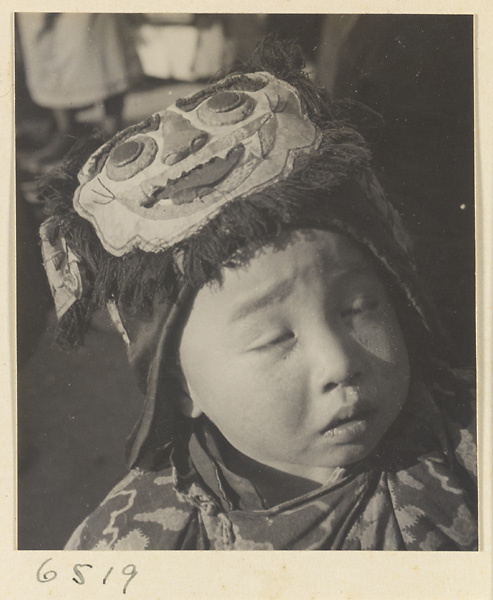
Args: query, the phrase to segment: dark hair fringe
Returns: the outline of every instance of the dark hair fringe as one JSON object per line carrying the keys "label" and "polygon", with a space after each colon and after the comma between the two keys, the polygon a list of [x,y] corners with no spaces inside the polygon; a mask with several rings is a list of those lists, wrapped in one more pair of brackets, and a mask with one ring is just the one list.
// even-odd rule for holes
{"label": "dark hair fringe", "polygon": [[333,122],[349,125],[363,135],[367,142],[372,142],[380,138],[385,122],[381,115],[362,103],[352,99],[332,100],[327,90],[311,80],[307,73],[303,71],[305,64],[304,58],[300,47],[295,41],[280,40],[276,34],[269,34],[260,42],[249,57],[238,64],[236,72],[245,73],[260,71],[266,71],[290,84],[299,91],[303,108],[312,121],[322,128]]}
{"label": "dark hair fringe", "polygon": [[[136,250],[122,257],[115,257],[105,251],[90,224],[78,216],[72,207],[57,219],[58,233],[64,235],[70,247],[81,259],[83,268],[90,286],[90,295],[73,305],[60,321],[57,339],[66,345],[77,347],[83,342],[93,312],[113,299],[127,311],[140,310],[151,312],[153,304],[175,296],[179,288],[179,279],[183,276],[198,289],[211,280],[221,280],[221,267],[234,254],[240,251],[244,260],[249,260],[257,248],[274,239],[286,228],[305,227],[333,228],[340,231],[346,230],[355,241],[377,238],[382,248],[380,255],[386,256],[406,274],[404,280],[412,278],[413,274],[406,266],[408,259],[393,239],[388,225],[373,208],[370,202],[365,203],[366,212],[360,215],[349,198],[344,198],[344,182],[350,179],[351,172],[357,173],[366,167],[370,156],[365,149],[349,143],[334,151],[333,145],[327,140],[327,152],[323,148],[319,157],[284,180],[261,193],[251,195],[246,203],[239,199],[226,206],[223,211],[196,233],[172,248],[155,253]],[[355,221],[359,218],[360,224],[355,226],[356,233],[340,223]],[[367,230],[371,223],[375,229],[371,236]],[[176,263],[176,255],[180,255],[180,269]]]}
{"label": "dark hair fringe", "polygon": [[313,83],[303,70],[305,63],[301,49],[295,41],[282,41],[274,34],[269,34],[259,43],[250,56],[239,64],[238,71],[245,73],[260,71],[267,71],[279,79],[283,80],[295,87],[300,93],[304,110],[313,121],[320,125],[334,120],[334,115],[332,111],[332,104],[329,94],[324,88]]}
{"label": "dark hair fringe", "polygon": [[[40,189],[40,197],[44,200],[46,213],[53,223],[50,234],[53,238],[63,236],[72,250],[80,259],[89,290],[87,295],[69,309],[58,324],[57,341],[65,347],[79,347],[83,342],[93,313],[112,299],[128,309],[132,307],[151,312],[154,301],[174,297],[178,288],[178,277],[174,257],[177,252],[189,257],[186,261],[187,276],[199,287],[212,278],[220,277],[220,265],[230,252],[244,244],[252,245],[255,240],[263,240],[273,227],[279,229],[288,218],[288,202],[279,203],[278,198],[292,196],[292,186],[297,187],[300,194],[322,189],[329,190],[368,165],[371,157],[360,135],[346,127],[335,123],[326,131],[318,159],[307,163],[294,175],[295,181],[289,178],[256,201],[256,205],[236,201],[218,217],[219,226],[213,233],[208,225],[200,232],[173,248],[156,253],[149,253],[138,249],[122,257],[115,257],[104,249],[92,225],[77,214],[73,206],[73,196],[78,185],[77,174],[89,154],[99,146],[102,140],[92,138],[81,144],[70,154],[64,166],[49,173],[45,178]],[[228,239],[224,238],[223,232],[229,232]]]}

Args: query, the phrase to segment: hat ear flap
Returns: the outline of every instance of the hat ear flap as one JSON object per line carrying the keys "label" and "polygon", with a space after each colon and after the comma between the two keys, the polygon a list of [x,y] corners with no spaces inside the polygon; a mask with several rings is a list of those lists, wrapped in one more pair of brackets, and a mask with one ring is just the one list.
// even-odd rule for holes
{"label": "hat ear flap", "polygon": [[[184,429],[183,424],[185,418],[180,409],[180,404],[183,400],[184,391],[180,381],[175,373],[166,369],[165,364],[176,354],[177,332],[181,332],[186,322],[195,292],[189,285],[185,284],[179,294],[177,299],[165,313],[158,323],[160,330],[148,371],[145,387],[145,397],[143,410],[137,423],[127,440],[127,463],[130,469],[152,460],[152,450],[170,451],[177,438]],[[135,357],[132,361],[136,367],[140,358]],[[129,354],[132,355],[132,340],[130,340]]]}

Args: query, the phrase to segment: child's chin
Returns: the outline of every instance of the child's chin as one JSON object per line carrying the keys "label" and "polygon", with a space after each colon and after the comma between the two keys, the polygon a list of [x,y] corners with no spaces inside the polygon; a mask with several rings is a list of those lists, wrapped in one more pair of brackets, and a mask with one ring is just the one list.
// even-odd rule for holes
{"label": "child's chin", "polygon": [[332,449],[324,462],[325,467],[333,468],[342,467],[340,468],[348,467],[368,457],[375,448],[376,444],[369,444],[365,445],[357,444],[341,448]]}

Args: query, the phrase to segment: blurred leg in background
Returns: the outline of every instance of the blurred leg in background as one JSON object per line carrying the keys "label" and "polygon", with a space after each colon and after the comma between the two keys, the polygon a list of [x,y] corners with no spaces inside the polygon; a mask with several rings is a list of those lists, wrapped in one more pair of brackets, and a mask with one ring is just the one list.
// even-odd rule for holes
{"label": "blurred leg in background", "polygon": [[123,104],[123,95],[143,75],[135,44],[135,30],[127,15],[118,14],[70,13],[19,13],[16,22],[21,46],[27,87],[33,101],[38,105],[52,110],[56,126],[55,134],[46,146],[30,157],[31,161],[40,165],[54,163],[65,155],[80,133],[76,126],[76,113],[87,106],[100,104],[105,107],[98,127],[113,135],[120,126]]}

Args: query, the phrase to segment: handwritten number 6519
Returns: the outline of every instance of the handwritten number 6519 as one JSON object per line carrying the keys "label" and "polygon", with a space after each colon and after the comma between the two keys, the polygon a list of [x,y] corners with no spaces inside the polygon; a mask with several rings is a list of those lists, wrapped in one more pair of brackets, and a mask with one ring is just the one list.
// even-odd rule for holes
{"label": "handwritten number 6519", "polygon": [[[44,571],[45,565],[53,559],[50,558],[43,562],[37,571],[37,581],[41,583],[46,583],[55,579],[58,575],[55,570],[50,570]],[[76,564],[73,568],[74,576],[72,579],[77,585],[85,585],[85,579],[81,569],[84,568],[93,568],[93,565],[89,564]],[[135,564],[127,564],[122,570],[122,574],[128,577],[128,578],[123,589],[123,594],[126,594],[127,588],[131,581],[137,574],[137,570]],[[113,570],[112,566],[106,574],[102,581],[103,585],[107,582],[109,577]]]}

